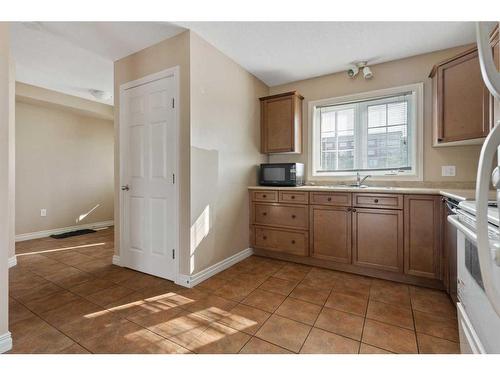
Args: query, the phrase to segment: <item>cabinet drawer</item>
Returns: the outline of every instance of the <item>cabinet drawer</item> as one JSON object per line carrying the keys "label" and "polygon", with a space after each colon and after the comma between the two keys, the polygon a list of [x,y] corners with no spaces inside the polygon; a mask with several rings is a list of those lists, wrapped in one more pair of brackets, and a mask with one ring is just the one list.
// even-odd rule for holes
{"label": "cabinet drawer", "polygon": [[278,191],[268,190],[263,190],[261,191],[253,191],[252,194],[252,199],[253,201],[272,202],[278,202]]}
{"label": "cabinet drawer", "polygon": [[373,194],[365,193],[354,193],[353,201],[353,206],[360,207],[371,207],[393,209],[403,209],[403,196],[401,195],[380,194],[372,193]]}
{"label": "cabinet drawer", "polygon": [[310,203],[313,204],[322,205],[345,206],[351,206],[351,194],[346,192],[310,192]]}
{"label": "cabinet drawer", "polygon": [[309,200],[308,192],[281,191],[279,191],[279,200],[280,202],[291,203],[303,204],[307,204]]}
{"label": "cabinet drawer", "polygon": [[307,206],[306,206],[275,204],[255,203],[253,205],[253,223],[256,224],[267,225],[308,230],[308,217]]}
{"label": "cabinet drawer", "polygon": [[308,232],[294,231],[272,228],[253,227],[255,236],[254,243],[257,248],[298,255],[303,256],[308,256]]}

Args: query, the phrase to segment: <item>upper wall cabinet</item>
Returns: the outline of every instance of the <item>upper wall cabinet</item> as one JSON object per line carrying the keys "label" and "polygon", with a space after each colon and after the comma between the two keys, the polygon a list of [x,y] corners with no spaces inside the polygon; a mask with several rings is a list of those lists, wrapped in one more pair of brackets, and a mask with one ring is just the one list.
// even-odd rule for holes
{"label": "upper wall cabinet", "polygon": [[482,79],[476,46],[452,58],[437,64],[433,69],[430,76],[433,80],[433,111],[434,133],[434,144],[438,145],[453,142],[468,143],[473,144],[488,134],[490,126],[490,94]]}
{"label": "upper wall cabinet", "polygon": [[261,104],[261,153],[301,153],[302,149],[302,103],[303,97],[295,91],[281,94],[264,97],[260,98]]}
{"label": "upper wall cabinet", "polygon": [[[479,62],[477,48],[473,47],[434,66],[430,74],[433,81],[433,108],[434,146],[445,145],[472,144],[482,143],[482,138],[486,137],[492,125],[492,98],[482,79]],[[498,27],[492,34],[490,40],[497,64],[499,63],[498,38]]]}

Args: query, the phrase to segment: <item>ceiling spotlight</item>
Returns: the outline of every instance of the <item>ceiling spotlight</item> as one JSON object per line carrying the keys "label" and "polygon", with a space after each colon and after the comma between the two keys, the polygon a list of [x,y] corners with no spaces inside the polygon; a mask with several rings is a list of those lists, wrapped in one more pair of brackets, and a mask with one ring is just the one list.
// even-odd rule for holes
{"label": "ceiling spotlight", "polygon": [[359,72],[359,68],[356,66],[354,66],[350,68],[347,72],[349,77],[351,78],[355,78]]}
{"label": "ceiling spotlight", "polygon": [[374,76],[371,70],[367,65],[367,61],[359,61],[357,62],[352,62],[353,66],[347,71],[348,76],[351,78],[355,78],[359,72],[361,70],[362,70],[364,78],[366,79],[370,79]]}
{"label": "ceiling spotlight", "polygon": [[365,66],[363,69],[363,75],[365,79],[371,79],[373,76],[373,74],[371,70],[368,66]]}

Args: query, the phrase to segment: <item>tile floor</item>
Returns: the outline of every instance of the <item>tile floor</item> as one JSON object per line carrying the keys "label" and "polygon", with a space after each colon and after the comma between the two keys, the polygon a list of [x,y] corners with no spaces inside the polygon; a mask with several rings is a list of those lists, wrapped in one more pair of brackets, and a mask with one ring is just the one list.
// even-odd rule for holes
{"label": "tile floor", "polygon": [[112,228],[87,235],[61,240],[47,238],[17,243],[18,265],[10,270],[10,326],[14,342],[12,353],[363,353],[459,353],[459,348],[455,308],[445,293],[438,291],[253,256],[190,289],[182,288],[168,281],[112,265],[113,245]]}

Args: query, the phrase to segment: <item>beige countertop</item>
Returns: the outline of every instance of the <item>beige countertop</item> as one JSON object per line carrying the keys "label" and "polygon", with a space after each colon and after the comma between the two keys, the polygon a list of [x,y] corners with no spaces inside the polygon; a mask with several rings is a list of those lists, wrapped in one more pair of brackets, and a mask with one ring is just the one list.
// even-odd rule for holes
{"label": "beige countertop", "polygon": [[[305,185],[307,186],[289,187],[257,186],[250,186],[248,190],[286,190],[309,191],[327,191],[350,192],[386,193],[413,194],[424,194],[439,195],[458,200],[475,200],[475,189],[457,189],[451,188],[449,189],[441,187],[437,188],[427,187],[423,188],[403,187],[371,187],[359,188],[342,185],[328,185],[323,186],[317,185]],[[491,190],[490,193],[489,199],[494,200],[496,199],[496,191]]]}

